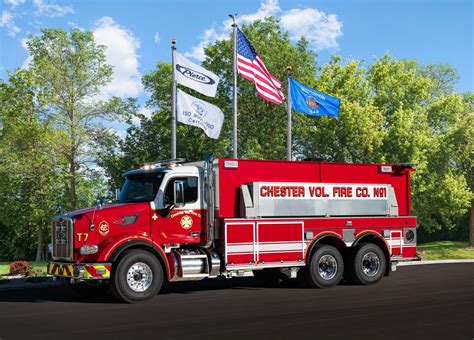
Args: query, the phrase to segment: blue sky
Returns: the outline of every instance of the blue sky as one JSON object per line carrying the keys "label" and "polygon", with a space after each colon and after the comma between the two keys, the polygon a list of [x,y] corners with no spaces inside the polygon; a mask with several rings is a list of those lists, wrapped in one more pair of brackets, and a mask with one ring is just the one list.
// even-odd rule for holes
{"label": "blue sky", "polygon": [[202,54],[202,46],[226,36],[229,29],[228,13],[239,13],[238,23],[247,23],[271,14],[281,18],[283,26],[295,40],[305,34],[310,41],[312,48],[318,52],[318,63],[326,63],[332,54],[338,54],[345,58],[356,58],[371,61],[375,58],[389,52],[397,58],[414,58],[425,64],[432,63],[450,64],[458,70],[460,79],[456,86],[459,92],[474,91],[473,68],[473,0],[414,0],[386,1],[376,0],[344,1],[274,0],[246,1],[214,0],[202,1],[180,0],[168,1],[136,0],[132,1],[118,0],[0,0],[0,77],[5,80],[7,76],[6,71],[25,66],[28,62],[25,47],[25,39],[28,33],[38,34],[40,27],[57,27],[65,29],[76,27],[94,31],[96,40],[109,47],[108,60],[114,67],[114,82],[103,91],[104,96],[138,96],[142,104],[147,98],[140,84],[140,76],[154,69],[157,61],[170,61],[170,39],[177,39],[179,51],[198,61]]}

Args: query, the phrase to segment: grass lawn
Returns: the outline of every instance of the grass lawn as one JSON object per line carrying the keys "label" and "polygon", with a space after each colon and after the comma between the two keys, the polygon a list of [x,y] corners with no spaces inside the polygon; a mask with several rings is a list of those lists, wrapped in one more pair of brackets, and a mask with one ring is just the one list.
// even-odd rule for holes
{"label": "grass lawn", "polygon": [[424,260],[436,260],[459,259],[474,259],[474,250],[470,250],[466,249],[468,242],[443,241],[434,242],[421,244],[417,244],[417,250],[423,261]]}
{"label": "grass lawn", "polygon": [[[46,262],[42,262],[28,261],[28,262],[34,271],[36,273],[33,275],[41,276],[45,276],[47,273]],[[8,275],[9,273],[9,266],[10,262],[0,262],[0,276]]]}

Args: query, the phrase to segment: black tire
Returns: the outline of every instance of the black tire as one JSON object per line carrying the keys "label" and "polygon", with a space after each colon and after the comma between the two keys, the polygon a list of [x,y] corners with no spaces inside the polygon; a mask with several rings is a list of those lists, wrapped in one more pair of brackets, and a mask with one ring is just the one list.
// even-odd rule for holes
{"label": "black tire", "polygon": [[381,280],[385,274],[386,268],[386,259],[384,254],[380,247],[371,243],[366,243],[359,246],[355,249],[355,254],[353,257],[349,275],[348,276],[351,282],[356,284],[365,285],[374,284]]}
{"label": "black tire", "polygon": [[158,294],[163,284],[164,278],[162,266],[156,257],[149,252],[142,250],[130,250],[125,252],[120,258],[117,264],[113,266],[111,281],[111,286],[113,294],[119,299],[129,303],[134,303],[147,300]]}
{"label": "black tire", "polygon": [[327,288],[337,285],[341,279],[344,272],[344,263],[342,255],[334,246],[327,245],[320,246],[314,251],[308,264],[304,271],[304,278],[306,282],[310,287]]}
{"label": "black tire", "polygon": [[283,275],[280,270],[281,269],[275,268],[265,268],[267,269],[255,270],[252,271],[254,276],[258,283],[263,285],[266,286],[274,286],[278,284],[283,278],[284,273]]}

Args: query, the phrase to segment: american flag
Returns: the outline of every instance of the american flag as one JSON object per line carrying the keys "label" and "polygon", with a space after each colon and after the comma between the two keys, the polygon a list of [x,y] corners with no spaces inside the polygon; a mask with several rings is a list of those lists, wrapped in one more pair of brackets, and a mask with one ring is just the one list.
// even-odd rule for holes
{"label": "american flag", "polygon": [[259,56],[254,48],[243,33],[238,28],[238,45],[237,62],[238,72],[245,78],[255,84],[257,92],[264,100],[280,105],[285,99],[283,94],[281,91],[281,82],[270,73],[265,66],[262,59]]}

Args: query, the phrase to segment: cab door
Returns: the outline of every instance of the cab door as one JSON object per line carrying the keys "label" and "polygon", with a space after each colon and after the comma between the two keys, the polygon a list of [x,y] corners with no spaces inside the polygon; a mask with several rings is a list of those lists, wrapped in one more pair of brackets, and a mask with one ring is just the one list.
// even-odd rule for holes
{"label": "cab door", "polygon": [[[200,243],[204,224],[201,193],[200,187],[201,185],[199,175],[176,175],[168,177],[167,182],[163,184],[163,187],[160,204],[161,208],[152,213],[152,233],[155,239],[161,239],[164,244],[185,243],[189,244]],[[176,202],[175,195],[183,195],[177,199],[182,204],[173,204]],[[181,192],[174,191],[176,185],[182,188]]]}

